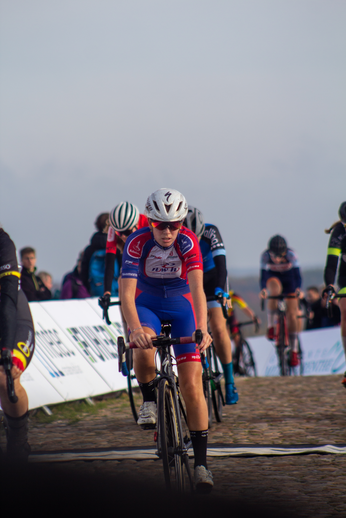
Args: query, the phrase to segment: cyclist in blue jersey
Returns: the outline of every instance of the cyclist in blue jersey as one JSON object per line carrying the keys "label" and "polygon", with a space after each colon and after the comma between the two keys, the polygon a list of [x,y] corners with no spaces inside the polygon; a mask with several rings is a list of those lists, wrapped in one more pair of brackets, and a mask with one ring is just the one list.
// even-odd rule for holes
{"label": "cyclist in blue jersey", "polygon": [[[189,206],[187,216],[184,223],[186,227],[193,231],[199,239],[203,260],[203,284],[206,297],[223,296],[223,304],[231,305],[230,298],[227,288],[227,276],[226,251],[218,228],[214,225],[204,223],[203,214],[195,207]],[[232,355],[232,347],[225,320],[220,303],[216,300],[207,301],[208,309],[209,323],[212,334],[216,352],[222,364],[225,379],[226,397],[226,404],[232,405],[237,403],[239,398],[234,382]]]}
{"label": "cyclist in blue jersey", "polygon": [[[286,299],[286,311],[289,343],[290,347],[290,366],[295,367],[299,365],[298,346],[298,299],[302,282],[299,263],[297,256],[293,250],[287,247],[286,239],[279,235],[275,235],[269,240],[267,249],[262,253],[260,263],[261,272],[260,275],[260,288],[261,286],[260,298],[264,299],[269,295],[276,296],[282,293],[286,295],[296,295],[298,298],[290,298]],[[276,321],[277,300],[271,298],[268,302],[268,325],[267,336],[269,340],[275,340],[275,333],[274,329]]]}
{"label": "cyclist in blue jersey", "polygon": [[201,329],[203,336],[201,344],[178,345],[174,347],[178,370],[179,384],[186,406],[188,423],[195,456],[195,483],[198,491],[211,491],[213,484],[212,475],[207,468],[208,413],[202,385],[202,368],[200,355],[212,342],[207,330],[207,308],[205,295],[203,289],[203,267],[201,254],[196,236],[182,225],[187,212],[187,204],[183,195],[176,190],[163,188],[150,195],[146,204],[149,226],[136,231],[127,238],[123,252],[121,294],[122,308],[130,333],[130,340],[136,344],[139,349],[134,349],[134,369],[143,397],[143,403],[140,409],[138,424],[145,426],[156,423],[156,397],[153,381],[156,376],[152,338],[160,334],[162,320],[170,320],[172,337],[185,336],[194,336],[195,329]]}

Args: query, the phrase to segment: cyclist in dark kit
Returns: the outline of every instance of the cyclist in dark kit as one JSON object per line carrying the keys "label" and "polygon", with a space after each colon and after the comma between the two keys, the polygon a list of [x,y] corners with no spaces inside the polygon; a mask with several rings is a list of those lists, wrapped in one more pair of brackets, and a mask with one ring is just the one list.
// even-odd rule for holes
{"label": "cyclist in dark kit", "polygon": [[[326,263],[324,273],[324,279],[328,292],[330,289],[334,295],[336,292],[335,285],[335,281],[337,270],[338,268],[338,276],[337,283],[339,287],[338,295],[346,296],[346,201],[339,206],[339,220],[335,223],[327,230],[325,232],[330,235],[327,253]],[[346,297],[339,298],[339,306],[341,314],[341,338],[346,358]],[[346,371],[342,380],[343,385],[346,389]]]}
{"label": "cyclist in dark kit", "polygon": [[15,246],[9,235],[0,227],[0,341],[1,351],[10,349],[12,358],[12,367],[11,372],[14,382],[15,393],[19,400],[13,404],[8,397],[6,376],[4,367],[0,364],[0,402],[4,413],[7,442],[7,458],[11,461],[26,461],[30,452],[30,447],[28,443],[28,396],[20,381],[20,376],[30,363],[34,350],[35,342],[34,327],[28,303],[25,294],[19,287],[20,274],[18,268]]}

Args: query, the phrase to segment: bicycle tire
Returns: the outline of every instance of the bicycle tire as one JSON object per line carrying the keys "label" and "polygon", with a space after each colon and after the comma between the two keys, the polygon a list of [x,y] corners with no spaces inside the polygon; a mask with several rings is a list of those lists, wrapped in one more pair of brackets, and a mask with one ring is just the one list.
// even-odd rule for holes
{"label": "bicycle tire", "polygon": [[301,376],[304,375],[303,357],[303,353],[302,351],[299,336],[298,339],[298,355],[300,363],[299,368],[300,374]]}
{"label": "bicycle tire", "polygon": [[252,377],[257,377],[257,372],[256,367],[251,348],[247,341],[244,339],[242,339],[238,349],[240,349],[239,356],[239,366],[242,370],[245,376]]}
{"label": "bicycle tire", "polygon": [[182,434],[178,419],[176,403],[172,387],[166,379],[162,379],[159,384],[158,403],[158,440],[159,454],[163,462],[164,477],[166,486],[168,490],[175,490],[180,493],[184,492],[184,473],[185,463],[182,457],[182,451],[183,447]]}
{"label": "bicycle tire", "polygon": [[284,321],[278,323],[278,334],[277,351],[279,359],[280,375],[283,376],[289,376],[289,368],[287,354],[287,350],[285,342],[285,330]]}
{"label": "bicycle tire", "polygon": [[222,392],[221,381],[223,374],[219,371],[215,349],[213,346],[210,352],[211,362],[212,379],[211,381],[212,397],[212,401],[215,418],[217,422],[222,422],[222,414],[224,403],[225,405],[224,398]]}
{"label": "bicycle tire", "polygon": [[136,424],[138,420],[138,417],[139,405],[137,410],[136,402],[135,401],[133,388],[132,384],[132,380],[136,377],[130,373],[132,372],[130,372],[127,377],[127,391],[130,403],[132,414]]}
{"label": "bicycle tire", "polygon": [[203,369],[202,377],[203,385],[203,390],[205,398],[207,404],[208,416],[208,428],[211,428],[213,419],[213,413],[212,390],[211,381],[212,377],[211,364],[210,348],[208,348],[206,352],[206,359],[208,363],[208,367]]}

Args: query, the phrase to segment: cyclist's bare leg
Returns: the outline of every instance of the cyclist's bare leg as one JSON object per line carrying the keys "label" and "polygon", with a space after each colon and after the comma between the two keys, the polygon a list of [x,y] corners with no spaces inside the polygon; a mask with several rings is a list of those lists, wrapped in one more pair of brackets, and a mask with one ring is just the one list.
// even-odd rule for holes
{"label": "cyclist's bare leg", "polygon": [[227,331],[226,323],[221,307],[215,308],[208,308],[209,323],[213,338],[213,340],[216,352],[222,364],[227,364],[232,362],[232,348],[231,341],[229,335]]}
{"label": "cyclist's bare leg", "polygon": [[[268,329],[275,328],[277,321],[276,315],[278,305],[277,300],[273,299],[269,299],[267,307],[267,317]],[[275,278],[276,277],[272,277],[267,280],[266,286],[269,296],[279,296],[282,292],[282,285],[279,279]]]}
{"label": "cyclist's bare leg", "polygon": [[11,403],[8,398],[7,389],[7,385],[6,376],[3,368],[1,365],[0,370],[0,400],[1,406],[4,412],[8,415],[15,418],[20,417],[28,411],[28,397],[26,392],[24,388],[20,382],[20,376],[22,372],[16,366],[12,367],[12,375],[14,379],[14,386],[16,395],[18,399],[17,403]]}
{"label": "cyclist's bare leg", "polygon": [[339,307],[341,314],[341,334],[345,355],[346,358],[346,298],[340,298],[339,301]]}
{"label": "cyclist's bare leg", "polygon": [[212,335],[216,353],[222,364],[226,388],[226,404],[236,404],[238,400],[238,394],[234,382],[233,362],[232,353],[232,346],[230,337],[226,325],[226,321],[223,315],[222,307],[208,308],[209,323]]}
{"label": "cyclist's bare leg", "polygon": [[[191,439],[194,451],[194,460],[195,469],[199,466],[204,466],[207,470],[207,452],[208,430],[208,415],[207,406],[203,391],[202,376],[202,367],[200,363],[194,362],[187,362],[178,365],[179,384],[183,398],[185,402],[186,406],[188,426],[190,431]],[[195,470],[195,477],[197,472]]]}
{"label": "cyclist's bare leg", "polygon": [[207,407],[203,391],[202,376],[202,367],[200,362],[187,362],[178,365],[179,386],[186,405],[188,424],[190,430],[200,431],[208,429],[208,416]]}
{"label": "cyclist's bare leg", "polygon": [[[156,375],[155,364],[155,360],[154,360],[156,349],[133,349],[133,357],[134,369],[136,377],[139,383],[148,383],[154,379]],[[143,327],[144,332],[149,334],[153,337],[157,335],[155,333],[151,328]]]}
{"label": "cyclist's bare leg", "polygon": [[26,462],[30,451],[30,447],[28,443],[28,398],[25,390],[20,382],[20,376],[23,372],[17,366],[13,366],[11,371],[14,381],[14,387],[16,395],[18,399],[17,403],[11,403],[8,397],[7,390],[7,382],[5,373],[3,367],[0,367],[0,403],[5,415],[7,443],[7,455],[11,462]]}

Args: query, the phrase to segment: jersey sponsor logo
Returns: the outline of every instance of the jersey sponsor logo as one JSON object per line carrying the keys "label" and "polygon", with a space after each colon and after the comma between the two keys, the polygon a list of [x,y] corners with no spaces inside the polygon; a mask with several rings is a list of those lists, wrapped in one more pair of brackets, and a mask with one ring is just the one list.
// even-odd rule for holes
{"label": "jersey sponsor logo", "polygon": [[6,264],[0,267],[0,271],[7,270],[8,270],[12,267],[11,266],[10,264]]}
{"label": "jersey sponsor logo", "polygon": [[211,241],[211,247],[219,247],[224,246],[222,242],[219,241],[217,236],[216,233],[216,229],[214,228],[209,228],[204,232],[204,236]]}
{"label": "jersey sponsor logo", "polygon": [[147,236],[146,234],[142,234],[132,239],[127,247],[127,252],[129,256],[133,258],[138,259],[141,257],[143,247],[147,240]]}
{"label": "jersey sponsor logo", "polygon": [[133,273],[125,272],[127,273],[122,273],[122,276],[123,278],[128,277],[132,277],[137,278],[137,273]]}
{"label": "jersey sponsor logo", "polygon": [[201,264],[192,264],[187,267],[187,270],[188,274],[191,270],[198,269],[203,270],[203,268]]}
{"label": "jersey sponsor logo", "polygon": [[289,263],[275,264],[267,264],[267,270],[273,271],[279,273],[285,272],[291,270],[292,268],[292,263],[288,262]]}
{"label": "jersey sponsor logo", "polygon": [[179,245],[182,255],[184,256],[194,248],[194,243],[190,237],[185,234],[181,233],[180,232],[179,239]]}
{"label": "jersey sponsor logo", "polygon": [[174,247],[170,250],[161,250],[156,246],[154,246],[149,255],[145,263],[145,272],[148,277],[157,278],[173,278],[180,277],[182,270],[182,262],[176,251]]}

